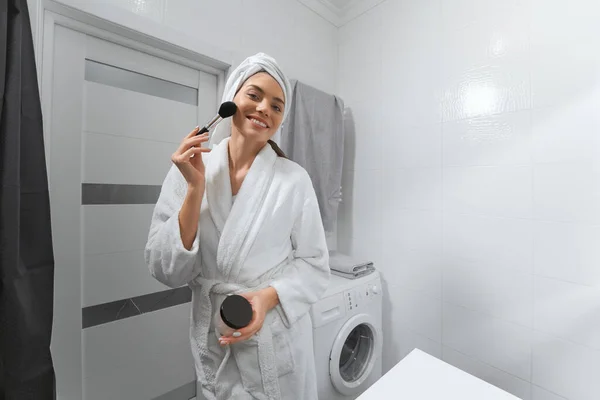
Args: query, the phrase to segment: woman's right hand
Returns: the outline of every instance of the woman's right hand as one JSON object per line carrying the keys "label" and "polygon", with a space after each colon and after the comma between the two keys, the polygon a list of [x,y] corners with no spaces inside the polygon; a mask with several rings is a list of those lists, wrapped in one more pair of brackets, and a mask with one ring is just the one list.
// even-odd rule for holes
{"label": "woman's right hand", "polygon": [[205,167],[203,162],[201,153],[210,152],[210,148],[200,147],[203,143],[208,141],[208,133],[196,136],[200,128],[197,127],[184,138],[179,147],[171,156],[171,160],[175,164],[182,174],[190,187],[197,187],[205,183]]}

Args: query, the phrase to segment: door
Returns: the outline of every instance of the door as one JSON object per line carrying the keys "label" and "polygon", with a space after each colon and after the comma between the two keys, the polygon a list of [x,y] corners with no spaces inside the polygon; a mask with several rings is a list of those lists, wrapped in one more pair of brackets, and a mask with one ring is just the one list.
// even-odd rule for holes
{"label": "door", "polygon": [[56,24],[51,35],[45,34],[44,64],[51,63],[51,81],[44,94],[47,155],[55,257],[55,296],[52,350],[56,368],[58,398],[68,400],[144,399],[189,399],[195,395],[194,366],[189,342],[190,290],[186,287],[170,289],[152,278],[145,264],[143,252],[154,206],[163,180],[171,165],[170,156],[184,136],[197,125],[203,125],[217,110],[217,75],[201,71]]}

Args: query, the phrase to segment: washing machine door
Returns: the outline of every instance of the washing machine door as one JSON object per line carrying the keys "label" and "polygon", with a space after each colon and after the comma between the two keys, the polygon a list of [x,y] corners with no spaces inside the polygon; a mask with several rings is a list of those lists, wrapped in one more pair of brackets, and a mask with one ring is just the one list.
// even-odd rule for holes
{"label": "washing machine door", "polygon": [[372,372],[377,358],[381,356],[382,337],[380,328],[374,324],[373,318],[367,314],[358,314],[347,321],[337,335],[330,354],[330,375],[332,383],[338,392],[344,395],[353,395],[361,393],[369,382],[367,380]]}

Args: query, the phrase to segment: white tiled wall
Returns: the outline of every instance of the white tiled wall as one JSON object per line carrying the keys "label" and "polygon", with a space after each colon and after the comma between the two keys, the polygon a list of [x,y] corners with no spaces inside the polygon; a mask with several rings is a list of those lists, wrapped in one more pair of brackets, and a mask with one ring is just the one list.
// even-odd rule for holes
{"label": "white tiled wall", "polygon": [[188,0],[58,0],[59,2],[91,12],[100,11],[110,15],[107,10],[117,9],[130,15],[131,25],[127,17],[121,19],[127,26],[138,26],[140,15],[152,24],[152,33],[167,40],[177,34],[188,39],[200,41],[232,55],[234,60],[221,60],[236,65],[248,56],[260,51],[275,57],[290,78],[298,79],[308,84],[330,93],[335,91],[337,60],[336,27],[296,0],[234,0],[212,1]]}
{"label": "white tiled wall", "polygon": [[339,29],[339,93],[351,108],[357,129],[348,147],[339,241],[341,249],[375,260],[386,282],[384,368],[389,368],[416,346],[527,400],[583,400],[600,398],[600,165],[600,3],[593,0],[560,1],[556,0],[387,0]]}

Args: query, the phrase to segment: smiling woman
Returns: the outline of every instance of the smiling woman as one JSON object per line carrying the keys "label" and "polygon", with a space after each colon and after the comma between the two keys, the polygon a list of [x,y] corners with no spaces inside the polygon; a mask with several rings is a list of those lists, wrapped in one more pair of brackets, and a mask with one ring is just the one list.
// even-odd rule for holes
{"label": "smiling woman", "polygon": [[[197,135],[198,127],[189,133],[172,156],[173,166],[165,179],[154,211],[145,254],[150,271],[156,279],[172,287],[188,284],[193,292],[192,305],[191,338],[197,378],[197,392],[200,398],[215,399],[246,398],[291,399],[317,399],[317,388],[313,351],[312,330],[309,308],[323,295],[329,280],[329,256],[317,198],[309,175],[301,166],[283,157],[271,138],[283,123],[291,105],[291,91],[289,82],[273,58],[260,53],[247,59],[233,71],[227,82],[222,101],[235,101],[237,108],[236,114],[218,125],[210,139],[207,134]],[[249,324],[225,335],[218,334],[214,326],[219,324],[216,311],[229,295],[241,295],[251,304],[252,318]],[[212,141],[212,149],[200,145]]]}
{"label": "smiling woman", "polygon": [[[234,144],[239,140],[238,135],[243,136],[247,140],[252,140],[261,143],[269,142],[272,146],[277,145],[269,139],[274,135],[281,124],[283,117],[285,105],[283,90],[276,80],[269,74],[265,72],[259,72],[249,78],[238,91],[234,97],[234,101],[238,107],[238,112],[233,116],[232,125],[231,139]],[[282,151],[280,156],[284,156]]]}

